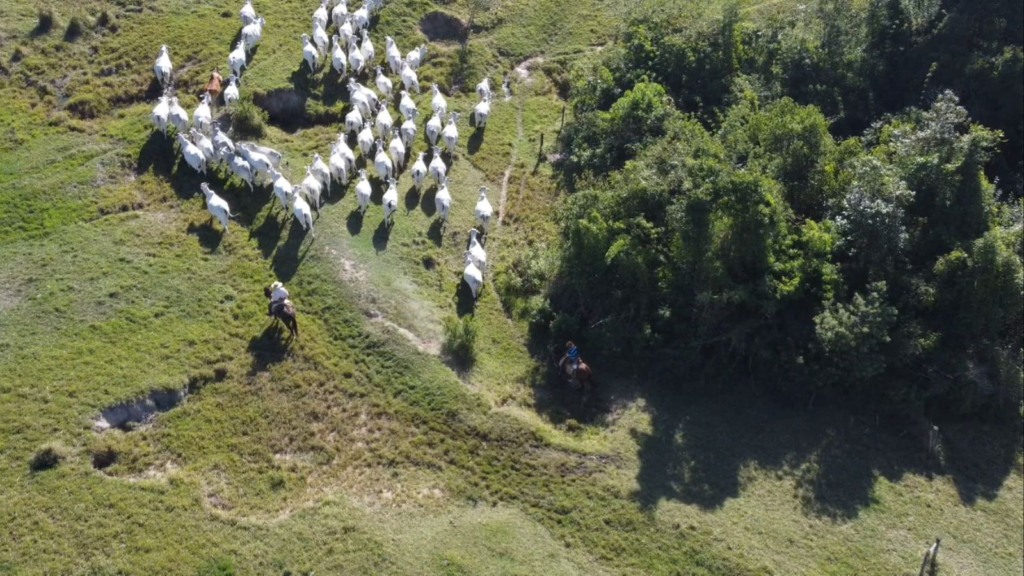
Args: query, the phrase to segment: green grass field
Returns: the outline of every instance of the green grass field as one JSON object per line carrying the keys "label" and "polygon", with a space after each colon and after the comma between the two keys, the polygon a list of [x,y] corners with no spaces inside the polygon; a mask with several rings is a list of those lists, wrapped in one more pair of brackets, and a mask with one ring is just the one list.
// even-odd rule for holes
{"label": "green grass field", "polygon": [[[401,208],[392,231],[381,226],[380,189],[365,219],[354,215],[354,193],[335,189],[309,237],[272,203],[270,192],[211,175],[210,181],[240,215],[226,235],[209,222],[196,175],[150,127],[152,62],[161,43],[170,45],[183,105],[191,113],[210,69],[222,67],[239,27],[238,2],[136,1],[59,3],[0,0],[0,306],[0,574],[764,574],[795,575],[916,574],[922,552],[935,536],[942,536],[941,575],[1023,574],[1024,486],[1019,446],[972,450],[967,431],[945,430],[944,464],[928,467],[916,442],[879,423],[747,397],[667,398],[622,372],[602,374],[595,404],[586,407],[549,375],[548,358],[532,351],[526,324],[505,312],[491,275],[473,314],[479,333],[473,367],[453,369],[440,354],[443,319],[468,312],[461,282],[462,258],[478,186],[486,185],[504,220],[487,239],[492,271],[557,242],[554,216],[561,194],[541,152],[551,153],[564,106],[539,60],[522,76],[512,70],[531,57],[562,67],[612,41],[626,5],[604,1],[507,0],[476,13],[465,51],[454,41],[437,40],[419,77],[449,90],[449,109],[465,112],[452,177],[453,219],[443,233],[432,222],[432,191],[416,196],[407,175],[400,185]],[[306,75],[298,35],[307,31],[316,2],[256,0],[269,25],[242,85],[244,99],[294,92],[306,100],[289,121],[273,120],[262,141],[286,153],[286,175],[297,183],[314,150],[326,155],[342,124],[344,99],[335,74]],[[389,33],[404,51],[427,39],[417,24],[432,11],[468,19],[470,3],[390,0],[372,33],[379,54]],[[186,401],[140,426],[100,433],[92,428],[102,409],[162,389],[191,389]],[[286,281],[299,308],[301,337],[289,346],[266,318],[262,288],[276,278]],[[512,100],[495,102],[488,129],[476,136],[468,122],[475,82],[484,74],[516,77]],[[33,458],[47,447],[62,458],[52,469],[32,469]],[[38,28],[38,10],[53,9],[51,30]],[[83,25],[80,37],[65,36],[73,17]],[[428,93],[418,97],[421,112],[429,108]]]}

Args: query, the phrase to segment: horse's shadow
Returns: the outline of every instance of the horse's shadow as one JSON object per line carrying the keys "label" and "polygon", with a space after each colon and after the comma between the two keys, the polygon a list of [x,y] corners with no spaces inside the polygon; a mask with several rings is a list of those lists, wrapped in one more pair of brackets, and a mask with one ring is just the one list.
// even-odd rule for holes
{"label": "horse's shadow", "polygon": [[284,326],[278,319],[270,320],[259,336],[254,336],[250,339],[247,349],[252,358],[250,374],[253,374],[264,371],[270,366],[281,362],[289,355],[293,339]]}

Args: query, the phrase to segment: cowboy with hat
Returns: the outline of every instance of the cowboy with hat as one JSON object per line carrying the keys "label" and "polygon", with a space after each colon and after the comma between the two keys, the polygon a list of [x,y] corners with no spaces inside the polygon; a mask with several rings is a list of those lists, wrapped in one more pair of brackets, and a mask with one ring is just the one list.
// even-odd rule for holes
{"label": "cowboy with hat", "polygon": [[272,283],[267,291],[270,301],[268,308],[268,316],[273,316],[276,306],[284,303],[289,296],[288,291],[280,281],[276,281]]}

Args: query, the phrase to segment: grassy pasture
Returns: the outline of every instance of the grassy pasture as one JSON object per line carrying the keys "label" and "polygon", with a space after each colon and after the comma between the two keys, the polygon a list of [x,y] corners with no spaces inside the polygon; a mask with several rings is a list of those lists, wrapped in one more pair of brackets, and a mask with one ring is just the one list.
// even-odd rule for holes
{"label": "grassy pasture", "polygon": [[[492,270],[554,242],[558,195],[548,164],[538,161],[541,132],[549,152],[563,113],[555,88],[539,69],[516,81],[512,100],[496,102],[487,131],[475,135],[464,114],[453,175],[454,221],[442,232],[432,221],[432,188],[417,196],[403,179],[395,228],[382,228],[379,182],[367,217],[354,216],[351,190],[333,190],[310,238],[271,202],[271,193],[210,176],[240,216],[226,236],[209,224],[195,175],[147,123],[154,93],[151,68],[158,44],[170,44],[183,105],[191,112],[210,68],[222,67],[238,29],[237,2],[146,1],[47,3],[0,0],[0,199],[0,375],[0,574],[372,574],[910,574],[928,538],[945,534],[943,574],[1013,574],[1021,571],[1022,485],[1019,455],[950,450],[951,475],[901,463],[917,454],[911,443],[867,422],[833,423],[827,409],[814,413],[770,404],[734,409],[740,398],[665,399],[624,375],[604,378],[597,409],[584,409],[549,380],[543,359],[530,354],[526,325],[506,315],[490,276],[474,315],[480,329],[475,366],[454,371],[439,356],[442,318],[468,312],[460,282],[462,256],[478,186],[488,186],[496,209],[505,188],[504,222],[487,241]],[[465,51],[454,41],[434,41],[420,81],[465,90],[449,97],[449,109],[470,112],[473,86],[483,72],[496,80],[530,56],[568,62],[611,40],[622,5],[599,1],[509,0],[475,15]],[[286,153],[286,176],[297,183],[314,150],[324,155],[337,134],[345,97],[332,73],[306,74],[299,42],[316,2],[256,2],[270,24],[242,85],[246,99],[290,90],[305,99],[295,121],[272,121],[263,140]],[[417,24],[432,11],[469,19],[470,4],[394,1],[382,12],[373,36],[379,54],[389,33],[404,51],[427,39]],[[143,426],[97,434],[91,426],[102,408],[161,389],[193,388],[188,400]],[[276,277],[287,282],[299,306],[302,337],[289,347],[265,317],[261,288]],[[45,444],[59,446],[65,458],[51,470],[32,471],[28,463]],[[55,12],[52,31],[36,31],[39,7]],[[72,16],[84,22],[85,32],[73,42],[63,39]],[[421,111],[429,108],[429,94],[417,98]]]}

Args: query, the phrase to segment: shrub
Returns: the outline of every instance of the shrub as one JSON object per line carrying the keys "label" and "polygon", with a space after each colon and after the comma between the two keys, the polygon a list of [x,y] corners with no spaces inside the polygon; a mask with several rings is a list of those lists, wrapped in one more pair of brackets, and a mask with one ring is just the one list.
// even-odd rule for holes
{"label": "shrub", "polygon": [[265,134],[265,125],[268,119],[267,114],[264,110],[252,102],[247,100],[242,100],[237,106],[232,116],[232,128],[236,137],[262,138]]}
{"label": "shrub", "polygon": [[75,41],[81,36],[85,29],[85,26],[81,18],[77,16],[73,16],[69,21],[68,25],[65,31],[64,38],[65,41]]}
{"label": "shrub", "polygon": [[33,32],[34,35],[40,35],[45,34],[51,31],[55,22],[55,16],[51,8],[40,8],[37,13],[37,24]]}
{"label": "shrub", "polygon": [[54,468],[63,460],[68,456],[67,449],[61,445],[51,443],[43,446],[36,452],[30,461],[29,466],[32,471],[38,472]]}
{"label": "shrub", "polygon": [[94,119],[108,112],[110,107],[109,102],[105,99],[94,94],[77,95],[70,99],[67,104],[67,109],[76,116],[83,119]]}
{"label": "shrub", "polygon": [[449,316],[443,320],[443,337],[442,352],[463,368],[468,368],[475,362],[476,356],[475,345],[477,334],[477,328],[471,317],[461,318]]}
{"label": "shrub", "polygon": [[118,461],[119,455],[117,451],[111,446],[101,446],[94,450],[91,458],[93,467],[98,470],[103,470],[113,465]]}

